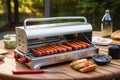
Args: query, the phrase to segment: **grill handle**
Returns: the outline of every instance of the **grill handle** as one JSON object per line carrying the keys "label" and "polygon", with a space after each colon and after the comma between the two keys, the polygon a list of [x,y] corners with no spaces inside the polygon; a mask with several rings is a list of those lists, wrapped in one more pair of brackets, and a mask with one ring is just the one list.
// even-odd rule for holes
{"label": "grill handle", "polygon": [[74,17],[57,17],[45,18],[29,18],[24,20],[24,29],[28,28],[26,26],[27,22],[35,22],[42,21],[46,21],[59,20],[72,19],[83,19],[84,20],[84,24],[87,24],[87,19],[85,17],[81,16],[78,16]]}

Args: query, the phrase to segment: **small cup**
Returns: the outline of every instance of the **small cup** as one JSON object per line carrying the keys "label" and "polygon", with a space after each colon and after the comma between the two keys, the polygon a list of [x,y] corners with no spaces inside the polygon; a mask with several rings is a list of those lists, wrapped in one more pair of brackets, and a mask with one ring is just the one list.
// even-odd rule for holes
{"label": "small cup", "polygon": [[7,49],[12,49],[16,48],[16,35],[14,34],[7,34],[3,36],[4,38],[4,47]]}
{"label": "small cup", "polygon": [[109,48],[108,52],[109,50],[108,54],[113,58],[111,59],[120,59],[120,45],[112,44]]}

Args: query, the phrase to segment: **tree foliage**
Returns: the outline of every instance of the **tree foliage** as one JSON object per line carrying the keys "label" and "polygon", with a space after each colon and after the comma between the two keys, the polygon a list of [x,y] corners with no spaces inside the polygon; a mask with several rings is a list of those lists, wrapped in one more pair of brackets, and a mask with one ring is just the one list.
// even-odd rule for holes
{"label": "tree foliage", "polygon": [[120,29],[120,25],[119,21],[120,23],[119,17],[120,19],[119,11],[120,13],[119,9],[120,5],[120,0],[114,1],[116,0],[55,0],[57,1],[51,0],[52,4],[51,7],[52,5],[51,10],[51,16],[85,16],[88,20],[89,23],[91,23],[95,31],[96,30],[100,30],[100,26],[101,20],[103,16],[106,9],[109,9],[111,12],[112,17],[114,26],[114,30],[119,29]]}
{"label": "tree foliage", "polygon": [[[109,9],[111,11],[113,20],[114,28],[114,30],[119,29],[120,29],[120,19],[119,21],[120,16],[119,14],[120,0],[50,0],[50,15],[51,17],[62,16],[85,16],[87,19],[89,23],[91,23],[95,31],[96,30],[100,30],[100,27],[101,19],[103,16],[106,9]],[[23,20],[24,19],[30,17],[44,17],[44,0],[18,0],[19,2],[19,8],[20,18],[22,22]],[[6,5],[6,0],[0,0],[0,16],[4,14],[5,12],[7,15],[6,8],[7,10]],[[13,3],[12,9],[14,8],[14,4]],[[11,4],[12,6],[12,2],[15,0],[10,0],[12,1]],[[13,10],[12,10],[13,12],[15,11]],[[0,20],[1,22],[1,18]]]}

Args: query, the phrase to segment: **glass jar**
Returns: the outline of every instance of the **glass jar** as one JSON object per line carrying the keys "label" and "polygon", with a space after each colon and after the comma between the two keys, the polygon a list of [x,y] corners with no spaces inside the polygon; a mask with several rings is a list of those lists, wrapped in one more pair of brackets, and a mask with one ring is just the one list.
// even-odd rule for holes
{"label": "glass jar", "polygon": [[8,34],[4,35],[4,47],[7,49],[12,49],[16,48],[16,35],[14,34]]}
{"label": "glass jar", "polygon": [[112,33],[113,25],[111,16],[109,10],[106,10],[104,15],[102,19],[101,26],[101,33],[102,35],[100,36],[105,37],[110,37],[110,36]]}

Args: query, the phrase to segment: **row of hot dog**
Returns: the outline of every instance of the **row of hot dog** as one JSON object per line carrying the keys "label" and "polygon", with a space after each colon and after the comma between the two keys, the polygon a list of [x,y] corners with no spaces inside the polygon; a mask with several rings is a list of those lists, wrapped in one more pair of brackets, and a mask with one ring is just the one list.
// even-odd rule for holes
{"label": "row of hot dog", "polygon": [[31,52],[36,55],[39,56],[48,55],[52,54],[61,53],[69,51],[82,49],[85,48],[90,47],[90,44],[82,41],[77,40],[75,41],[71,41],[65,42],[61,44],[52,44],[48,45],[35,48],[31,49],[30,48],[30,52]]}

